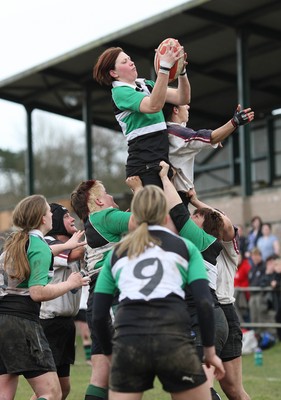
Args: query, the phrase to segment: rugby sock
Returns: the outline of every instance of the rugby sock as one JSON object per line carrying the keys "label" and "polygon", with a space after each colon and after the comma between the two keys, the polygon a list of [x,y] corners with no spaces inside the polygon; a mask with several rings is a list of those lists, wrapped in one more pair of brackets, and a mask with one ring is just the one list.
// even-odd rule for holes
{"label": "rugby sock", "polygon": [[95,386],[91,384],[90,384],[87,389],[86,394],[84,400],[102,400],[100,399],[107,400],[108,398],[108,389],[103,388]]}
{"label": "rugby sock", "polygon": [[215,390],[213,387],[210,388],[212,400],[222,400],[220,396]]}
{"label": "rugby sock", "polygon": [[85,345],[83,346],[84,348],[85,359],[88,360],[86,361],[91,360],[91,345]]}
{"label": "rugby sock", "polygon": [[48,400],[45,398],[39,397],[41,398],[37,398],[37,400]]}

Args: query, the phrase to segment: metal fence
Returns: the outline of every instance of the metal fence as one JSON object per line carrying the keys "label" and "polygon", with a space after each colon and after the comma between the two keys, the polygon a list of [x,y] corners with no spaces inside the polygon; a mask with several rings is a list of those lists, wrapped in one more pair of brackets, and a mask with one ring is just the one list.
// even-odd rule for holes
{"label": "metal fence", "polygon": [[[236,300],[235,305],[236,303],[236,310],[238,314],[240,320],[240,324],[242,328],[281,328],[281,323],[273,322],[263,322],[265,323],[259,322],[260,323],[252,322],[248,322],[244,321],[241,312],[240,307],[237,305],[242,302],[240,297],[243,293],[247,292],[251,293],[252,292],[276,292],[280,294],[280,302],[281,300],[281,289],[274,289],[270,286],[262,287],[258,287],[250,286],[248,287],[235,287],[235,289],[234,296]],[[246,300],[244,305],[248,307],[247,302]]]}

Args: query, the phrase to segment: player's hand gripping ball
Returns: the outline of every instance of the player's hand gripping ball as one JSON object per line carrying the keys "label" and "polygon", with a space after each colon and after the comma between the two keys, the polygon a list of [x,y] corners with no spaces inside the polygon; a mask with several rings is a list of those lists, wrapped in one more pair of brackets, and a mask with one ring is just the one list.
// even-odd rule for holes
{"label": "player's hand gripping ball", "polygon": [[[184,66],[184,50],[182,49],[181,53],[179,53],[183,56],[179,58],[175,63],[170,70],[169,77],[169,82],[171,82],[177,79],[180,74],[183,70]],[[165,54],[168,46],[174,46],[174,52],[178,51],[181,46],[179,42],[175,39],[171,38],[167,38],[160,43],[157,50],[159,50],[161,54]],[[157,75],[160,67],[160,60],[157,52],[155,53],[154,62],[154,68]]]}

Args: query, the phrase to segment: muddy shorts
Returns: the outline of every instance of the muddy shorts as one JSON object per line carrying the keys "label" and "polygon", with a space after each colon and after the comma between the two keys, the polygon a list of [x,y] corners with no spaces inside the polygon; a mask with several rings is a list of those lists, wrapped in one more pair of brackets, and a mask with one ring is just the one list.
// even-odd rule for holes
{"label": "muddy shorts", "polygon": [[10,315],[0,314],[0,374],[14,374],[23,375],[27,377],[37,376],[50,371],[56,371],[56,368],[51,350],[42,327],[39,323],[26,319]]}
{"label": "muddy shorts", "polygon": [[242,355],[242,333],[239,320],[237,313],[233,304],[228,304],[224,305],[220,305],[226,317],[228,323],[229,329],[229,335],[220,355],[222,361],[229,361]]}
{"label": "muddy shorts", "polygon": [[[227,320],[221,307],[214,307],[215,330],[215,342],[216,354],[221,358],[221,353],[224,347],[227,340],[229,334],[229,330]],[[197,314],[192,315],[192,330],[194,334],[195,338],[195,342],[200,359],[203,360],[203,347],[199,325],[198,326]]]}
{"label": "muddy shorts", "polygon": [[58,377],[66,377],[70,375],[70,364],[74,364],[75,358],[75,346],[76,332],[75,325],[73,317],[57,317],[50,319],[41,319],[40,322],[42,326],[47,339],[51,349],[57,369]]}
{"label": "muddy shorts", "polygon": [[166,334],[167,335],[131,335],[114,338],[113,343],[113,348],[112,365],[109,384],[110,389],[117,392],[141,392],[153,388],[153,383],[156,376],[158,377],[165,391],[173,393],[195,388],[205,382],[206,378],[194,344],[192,340],[186,336],[182,336]]}

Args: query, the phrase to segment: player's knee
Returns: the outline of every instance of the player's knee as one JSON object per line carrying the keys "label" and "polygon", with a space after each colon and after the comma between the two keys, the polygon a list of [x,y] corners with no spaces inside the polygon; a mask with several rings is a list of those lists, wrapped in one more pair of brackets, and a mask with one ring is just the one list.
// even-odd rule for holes
{"label": "player's knee", "polygon": [[243,389],[243,388],[238,386],[233,383],[234,384],[221,384],[221,387],[223,391],[229,400],[250,400],[249,396],[247,394]]}
{"label": "player's knee", "polygon": [[55,386],[50,390],[50,394],[46,397],[50,400],[57,400],[62,398],[62,391],[59,385],[57,386]]}

